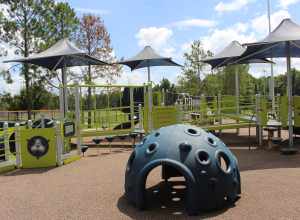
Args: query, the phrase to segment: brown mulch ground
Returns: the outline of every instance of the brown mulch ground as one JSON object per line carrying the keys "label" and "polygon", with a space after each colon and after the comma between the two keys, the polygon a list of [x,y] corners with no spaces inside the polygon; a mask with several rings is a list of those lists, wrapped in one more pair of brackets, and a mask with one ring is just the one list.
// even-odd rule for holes
{"label": "brown mulch ground", "polygon": [[[149,195],[150,208],[146,211],[138,211],[127,202],[123,195],[125,166],[131,150],[113,149],[113,153],[107,154],[108,149],[101,149],[99,156],[96,149],[90,149],[86,157],[71,164],[57,168],[49,169],[19,170],[0,176],[0,219],[102,219],[169,219],[180,218],[202,219],[208,217],[219,219],[300,219],[300,155],[284,156],[277,151],[268,151],[254,148],[256,143],[253,143],[250,152],[247,145],[236,147],[230,144],[239,161],[242,181],[242,196],[236,203],[234,207],[227,207],[216,212],[206,213],[196,217],[190,217],[185,214],[183,201],[184,197],[184,189],[176,189],[174,194],[168,193],[164,184],[160,183],[159,170],[155,169],[149,176],[147,184],[153,193]],[[236,141],[236,136],[224,134],[223,138],[229,141]],[[179,179],[176,184],[181,184]],[[243,141],[248,144],[247,139]]]}

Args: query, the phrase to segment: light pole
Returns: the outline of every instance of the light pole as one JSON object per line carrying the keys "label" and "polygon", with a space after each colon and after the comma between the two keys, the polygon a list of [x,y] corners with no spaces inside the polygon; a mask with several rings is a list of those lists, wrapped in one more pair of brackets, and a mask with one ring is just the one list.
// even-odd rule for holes
{"label": "light pole", "polygon": [[[269,96],[272,101],[272,111],[274,114],[275,110],[275,104],[274,87],[274,75],[273,66],[273,62],[271,62],[271,74],[270,81]],[[268,25],[269,33],[271,33],[271,0],[267,0],[268,18]],[[272,57],[271,60],[272,61],[273,61]]]}

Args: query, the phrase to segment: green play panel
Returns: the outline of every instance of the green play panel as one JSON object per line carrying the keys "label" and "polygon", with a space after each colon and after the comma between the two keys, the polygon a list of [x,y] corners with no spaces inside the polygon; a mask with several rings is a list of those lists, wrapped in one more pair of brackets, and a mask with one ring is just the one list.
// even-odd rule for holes
{"label": "green play panel", "polygon": [[56,140],[55,129],[51,128],[42,128],[40,129],[25,129],[20,132],[21,147],[22,163],[22,168],[36,168],[56,166],[57,165],[56,160]]}

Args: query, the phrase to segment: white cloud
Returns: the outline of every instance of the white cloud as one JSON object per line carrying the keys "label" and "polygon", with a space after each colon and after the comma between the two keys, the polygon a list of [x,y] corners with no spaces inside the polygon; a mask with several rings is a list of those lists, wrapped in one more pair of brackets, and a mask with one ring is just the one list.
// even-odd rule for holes
{"label": "white cloud", "polygon": [[287,9],[290,5],[295,4],[299,2],[300,2],[300,0],[279,0],[279,6],[285,9]]}
{"label": "white cloud", "polygon": [[150,27],[146,28],[141,28],[135,36],[138,40],[138,44],[141,48],[142,47],[149,45],[159,52],[163,55],[169,57],[173,55],[175,51],[174,47],[172,47],[171,43],[171,39],[173,35],[173,31],[171,29],[164,27]]}
{"label": "white cloud", "polygon": [[149,28],[144,28],[140,29],[136,35],[136,37],[138,40],[138,42],[139,46],[143,46],[150,45],[156,48],[158,48],[164,45],[169,41],[173,34],[173,32],[171,29],[163,27],[147,27]]}
{"label": "white cloud", "polygon": [[[264,36],[267,35],[268,31],[268,19],[267,14],[262,14],[264,15],[261,15],[252,19],[251,24],[252,29],[260,36]],[[281,10],[277,11],[272,14],[271,15],[271,20],[272,30],[278,26],[281,21],[285,18],[290,18],[291,16],[287,10]]]}
{"label": "white cloud", "polygon": [[248,4],[253,2],[256,0],[232,0],[229,2],[224,3],[223,1],[219,2],[215,7],[215,9],[216,11],[221,13],[225,12],[236,11],[241,9],[248,5]]}
{"label": "white cloud", "polygon": [[110,14],[110,11],[109,10],[101,9],[85,8],[77,7],[74,9],[78,12],[83,13],[88,13],[101,15],[105,15]]}
{"label": "white cloud", "polygon": [[175,22],[170,26],[174,26],[183,29],[183,28],[198,27],[214,27],[216,24],[216,22],[212,20],[202,19],[185,19],[187,20],[183,20]]}
{"label": "white cloud", "polygon": [[236,40],[240,42],[241,43],[247,43],[252,42],[256,40],[255,34],[249,30],[249,25],[245,23],[236,23],[236,24],[230,27],[223,29],[214,29],[209,35],[205,36],[201,39],[205,49],[207,50],[211,50],[212,52],[217,53],[230,43],[231,41]]}

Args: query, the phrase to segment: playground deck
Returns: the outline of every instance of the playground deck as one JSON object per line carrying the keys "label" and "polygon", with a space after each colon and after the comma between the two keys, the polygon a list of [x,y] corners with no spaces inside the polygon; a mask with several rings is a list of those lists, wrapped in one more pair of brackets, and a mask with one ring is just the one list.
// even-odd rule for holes
{"label": "playground deck", "polygon": [[[148,196],[152,207],[146,211],[139,211],[132,207],[123,197],[123,191],[125,166],[131,150],[114,148],[112,153],[108,155],[109,149],[101,149],[99,156],[96,149],[89,149],[86,157],[76,162],[61,167],[50,169],[37,169],[14,171],[0,177],[0,219],[102,219],[178,219],[187,218],[183,205],[183,192],[176,188],[175,197],[180,197],[181,201],[172,201],[172,194],[157,195],[152,193]],[[212,217],[218,219],[299,219],[300,209],[299,203],[300,199],[300,155],[286,156],[281,155],[276,151],[268,151],[255,149],[249,150],[247,145],[231,145],[233,151],[238,158],[242,180],[242,196],[236,203],[236,207],[227,207],[217,212],[206,213],[190,219],[201,219],[207,217]],[[153,190],[158,187],[163,187],[163,183],[159,185],[160,177],[157,169],[149,176],[147,184]],[[224,134],[222,138],[231,139],[231,135]],[[247,133],[247,129],[241,129],[241,133]],[[178,178],[176,184],[182,184]]]}

